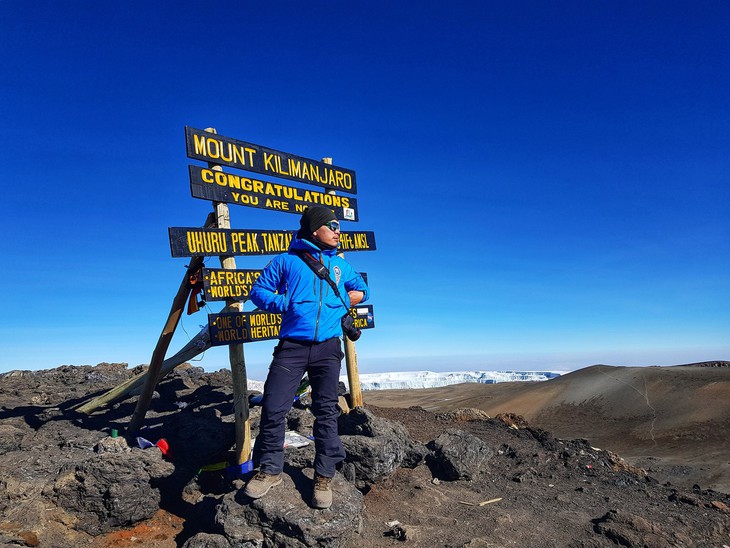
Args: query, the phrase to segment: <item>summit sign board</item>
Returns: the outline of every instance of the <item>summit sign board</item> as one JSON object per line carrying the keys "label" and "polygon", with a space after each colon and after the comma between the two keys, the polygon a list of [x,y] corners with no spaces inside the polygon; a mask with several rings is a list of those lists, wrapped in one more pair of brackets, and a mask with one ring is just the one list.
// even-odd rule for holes
{"label": "summit sign board", "polygon": [[307,190],[277,183],[259,180],[251,177],[190,165],[189,170],[192,196],[199,199],[236,204],[251,207],[292,213],[301,215],[307,206],[320,205],[330,208],[340,220],[358,221],[357,200],[350,196],[329,194],[323,191]]}
{"label": "summit sign board", "polygon": [[[222,229],[185,227],[168,227],[172,257],[269,255],[283,253],[287,251],[296,231],[280,230]],[[340,233],[339,251],[376,251],[375,234],[370,231],[349,231]]]}
{"label": "summit sign board", "polygon": [[194,159],[228,166],[244,170],[322,187],[331,190],[353,194],[357,193],[355,171],[315,160],[305,158],[236,139],[222,136],[186,126],[185,128],[187,156]]}
{"label": "summit sign board", "polygon": [[[281,315],[258,310],[250,312],[239,312],[212,314],[208,315],[211,346],[218,346],[242,343],[248,343],[279,338],[282,320]],[[353,317],[355,326],[359,329],[371,329],[375,327],[373,305],[359,305],[349,309],[349,314]]]}

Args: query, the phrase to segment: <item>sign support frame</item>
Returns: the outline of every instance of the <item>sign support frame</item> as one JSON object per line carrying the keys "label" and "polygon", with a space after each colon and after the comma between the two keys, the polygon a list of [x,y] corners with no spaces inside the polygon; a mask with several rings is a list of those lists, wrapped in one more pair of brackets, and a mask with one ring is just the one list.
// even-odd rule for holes
{"label": "sign support frame", "polygon": [[[344,350],[347,374],[350,391],[350,407],[355,408],[363,406],[362,394],[358,368],[357,356],[355,344],[343,333]],[[322,162],[331,165],[333,161],[331,157],[322,158]],[[344,253],[339,251],[338,256],[344,259]],[[331,190],[327,194],[335,194],[335,191]]]}
{"label": "sign support frame", "polygon": [[[131,433],[138,431],[149,407],[155,388],[161,377],[161,370],[166,353],[178,324],[187,300],[191,290],[188,284],[189,272],[193,272],[202,265],[204,257],[195,257],[191,261],[186,271],[177,293],[174,298],[167,320],[153,352],[142,392],[138,400],[127,431]],[[206,219],[205,226],[213,225],[214,217],[211,212]]]}
{"label": "sign support frame", "polygon": [[[229,345],[229,358],[232,375],[234,406],[236,444],[235,459],[235,464],[240,466],[251,460],[251,442],[249,408],[245,357],[242,343]],[[226,229],[230,228],[230,214],[228,206],[225,202],[213,202],[217,227]],[[226,299],[225,312],[242,312],[244,303],[233,299]],[[222,269],[231,270],[236,270],[236,261],[234,256],[219,256]],[[210,169],[216,171],[222,171],[222,165],[207,163]],[[217,134],[216,128],[205,128],[206,133]]]}

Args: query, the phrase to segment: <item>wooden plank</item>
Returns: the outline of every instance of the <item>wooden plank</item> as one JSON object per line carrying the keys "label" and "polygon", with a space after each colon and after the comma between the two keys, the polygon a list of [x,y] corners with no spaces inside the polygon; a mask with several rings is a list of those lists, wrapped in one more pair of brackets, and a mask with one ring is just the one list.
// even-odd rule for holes
{"label": "wooden plank", "polygon": [[202,272],[203,279],[204,301],[217,301],[229,299],[237,300],[245,302],[249,296],[251,288],[262,272],[261,270],[243,269],[210,269],[204,268]]}
{"label": "wooden plank", "polygon": [[[235,460],[238,465],[248,463],[252,469],[251,454],[249,405],[247,390],[247,373],[244,353],[242,344],[229,344],[229,359],[232,375],[236,446]],[[213,201],[213,205],[216,215],[218,229],[230,229],[230,213],[226,203]],[[236,261],[232,254],[220,253],[219,257],[222,268],[226,270],[236,270]],[[243,304],[233,299],[226,299],[226,311],[238,313],[242,310]],[[220,165],[209,163],[208,168],[217,171],[222,171]],[[205,133],[210,137],[218,132],[213,128],[207,128]]]}
{"label": "wooden plank", "polygon": [[[292,239],[297,231],[287,230],[225,229],[207,229],[196,227],[170,227],[168,230],[172,257],[215,256],[226,255],[231,256],[272,255],[287,252]],[[376,250],[375,234],[370,231],[341,231],[339,251],[372,251]]]}
{"label": "wooden plank", "polygon": [[189,158],[291,180],[353,194],[357,193],[356,175],[353,170],[332,165],[324,162],[306,158],[243,141],[211,133],[186,126],[185,130],[187,153]]}
{"label": "wooden plank", "polygon": [[[209,314],[208,319],[211,346],[219,346],[237,343],[249,343],[275,339],[279,338],[281,323],[281,315],[257,310],[250,312],[226,312],[218,314]],[[375,326],[373,306],[363,304],[350,308],[350,313],[355,320],[355,325],[360,329],[373,329]]]}
{"label": "wooden plank", "polygon": [[[231,270],[210,268],[202,268],[203,284],[203,293],[205,301],[220,301],[228,299],[233,299],[244,302],[248,300],[252,286],[261,274],[262,270],[258,269],[235,269]],[[361,273],[361,275],[367,285],[367,273]]]}
{"label": "wooden plank", "polygon": [[194,165],[189,165],[191,195],[196,198],[301,215],[307,206],[319,205],[331,208],[338,219],[344,221],[358,221],[357,199],[346,196],[334,196],[321,191],[302,189],[286,185],[249,178],[245,176],[209,169]]}

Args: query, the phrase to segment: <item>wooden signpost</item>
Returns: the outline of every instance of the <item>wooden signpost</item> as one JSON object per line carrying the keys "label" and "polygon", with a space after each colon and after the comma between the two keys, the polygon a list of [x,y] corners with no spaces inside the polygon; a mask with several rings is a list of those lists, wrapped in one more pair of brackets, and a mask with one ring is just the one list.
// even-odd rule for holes
{"label": "wooden signpost", "polygon": [[[172,257],[218,256],[222,254],[234,256],[259,255],[272,255],[287,252],[296,231],[286,230],[219,229],[192,227],[170,227],[168,230]],[[343,251],[376,251],[376,245],[374,233],[369,231],[347,231],[341,232],[339,250]]]}
{"label": "wooden signpost", "polygon": [[[355,171],[332,165],[331,159],[313,160],[220,135],[213,129],[200,130],[185,126],[187,157],[208,162],[207,167],[189,165],[191,193],[193,197],[212,201],[214,210],[203,227],[172,227],[168,229],[172,257],[192,257],[176,296],[147,371],[78,408],[82,412],[88,413],[121,397],[134,387],[145,383],[130,424],[129,434],[138,430],[149,406],[155,386],[164,375],[182,362],[212,346],[228,345],[232,372],[236,429],[236,462],[244,472],[251,468],[251,452],[246,372],[243,344],[278,338],[282,316],[262,311],[243,312],[242,307],[262,270],[236,269],[235,256],[254,256],[278,254],[287,252],[296,230],[231,229],[229,204],[300,214],[310,205],[323,205],[330,208],[341,221],[359,221],[357,201],[354,197],[337,195],[335,191],[357,194]],[[202,273],[205,301],[225,300],[227,306],[218,314],[209,314],[209,325],[172,358],[163,359],[191,291],[190,279]],[[376,247],[374,232],[366,231],[345,231],[340,234],[339,251],[375,251]],[[362,406],[362,401],[354,343],[345,337],[344,342],[352,407]],[[326,191],[315,191],[223,172],[223,165],[243,170],[321,187]],[[375,326],[372,305],[356,305],[349,310],[358,329],[369,329]],[[219,256],[222,268],[202,268],[206,256]]]}
{"label": "wooden signpost", "polygon": [[327,189],[353,194],[357,193],[355,171],[335,166],[325,162],[305,158],[231,138],[216,135],[186,126],[185,131],[188,157],[195,159],[298,182],[323,187]]}
{"label": "wooden signpost", "polygon": [[[229,299],[244,301],[248,300],[252,286],[261,274],[261,270],[238,269],[232,270],[203,268],[202,271],[204,301],[219,301]],[[361,272],[364,281],[367,285],[367,273]]]}
{"label": "wooden signpost", "polygon": [[[247,343],[274,339],[278,339],[281,322],[281,314],[258,311],[253,312],[209,314],[208,319],[211,346],[217,346],[235,343]],[[372,305],[363,304],[350,308],[350,314],[353,318],[358,329],[371,329],[375,327]]]}
{"label": "wooden signpost", "polygon": [[199,166],[189,165],[191,195],[201,199],[223,202],[301,215],[308,206],[321,205],[331,208],[339,220],[347,221],[358,221],[357,202],[355,198],[344,196],[334,197],[330,194],[313,190],[306,190],[282,184],[263,181],[245,176],[208,169]]}
{"label": "wooden signpost", "polygon": [[237,269],[233,270],[219,269],[211,269],[203,268],[202,272],[204,296],[204,301],[217,301],[221,300],[232,299],[244,301],[248,299],[251,288],[262,272],[261,270],[247,270]]}

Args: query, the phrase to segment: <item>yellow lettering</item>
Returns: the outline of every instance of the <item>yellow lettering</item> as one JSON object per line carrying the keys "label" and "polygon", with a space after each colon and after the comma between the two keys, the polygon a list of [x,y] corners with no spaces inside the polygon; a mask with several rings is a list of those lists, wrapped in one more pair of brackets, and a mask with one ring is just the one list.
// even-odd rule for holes
{"label": "yellow lettering", "polygon": [[253,159],[253,155],[256,151],[255,149],[249,148],[245,148],[244,151],[248,153],[248,165],[252,167],[254,163]]}
{"label": "yellow lettering", "polygon": [[246,244],[247,250],[251,253],[260,253],[260,249],[258,243],[256,239],[256,233],[246,233]]}
{"label": "yellow lettering", "polygon": [[292,176],[296,177],[300,177],[302,169],[299,161],[291,158],[288,159],[289,166],[289,170]]}
{"label": "yellow lettering", "polygon": [[205,155],[205,143],[206,139],[205,136],[195,134],[194,137],[194,142],[195,154],[200,155]]}
{"label": "yellow lettering", "polygon": [[237,252],[244,253],[246,249],[245,248],[245,244],[244,240],[245,236],[245,233],[239,232],[231,232],[231,238],[232,248],[233,252]]}
{"label": "yellow lettering", "polygon": [[266,202],[265,207],[270,209],[274,209],[284,211],[289,211],[289,206],[288,202],[276,200],[267,199]]}
{"label": "yellow lettering", "polygon": [[220,158],[220,145],[218,141],[210,139],[205,140],[207,157],[216,158]]}

